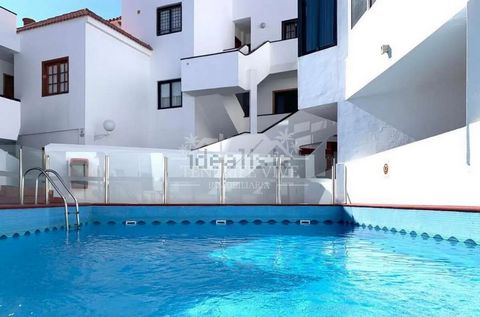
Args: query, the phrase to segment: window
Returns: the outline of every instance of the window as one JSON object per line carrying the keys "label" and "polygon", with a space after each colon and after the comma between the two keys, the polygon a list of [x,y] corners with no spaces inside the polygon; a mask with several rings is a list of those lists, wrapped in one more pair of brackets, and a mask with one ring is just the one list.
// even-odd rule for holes
{"label": "window", "polygon": [[311,53],[337,45],[337,0],[300,0],[299,15],[299,55],[302,56]]}
{"label": "window", "polygon": [[244,117],[249,117],[250,105],[250,92],[246,92],[244,93],[240,93],[236,94],[236,97],[239,102],[244,113]]}
{"label": "window", "polygon": [[353,28],[370,7],[374,4],[376,0],[351,0],[351,27]]}
{"label": "window", "polygon": [[277,114],[292,113],[298,111],[298,89],[289,89],[291,90],[273,91],[273,114]]}
{"label": "window", "polygon": [[294,20],[283,21],[282,24],[282,39],[285,40],[297,38],[297,19],[292,19]]}
{"label": "window", "polygon": [[181,82],[178,78],[178,80],[174,80],[158,82],[158,109],[165,109],[182,107],[182,99]]}
{"label": "window", "polygon": [[46,61],[42,63],[42,96],[48,96],[62,94],[69,92],[69,61],[68,57],[67,57]]}
{"label": "window", "polygon": [[173,33],[180,32],[182,31],[182,8],[181,4],[177,5],[159,8],[157,10],[157,36]]}

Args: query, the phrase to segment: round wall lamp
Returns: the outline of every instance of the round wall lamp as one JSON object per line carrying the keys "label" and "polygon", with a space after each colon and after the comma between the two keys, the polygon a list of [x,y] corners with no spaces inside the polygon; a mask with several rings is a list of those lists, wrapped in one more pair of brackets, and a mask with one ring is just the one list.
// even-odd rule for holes
{"label": "round wall lamp", "polygon": [[98,140],[102,139],[110,135],[116,128],[116,123],[112,120],[105,120],[103,123],[103,127],[106,132],[106,133],[95,135],[94,138],[95,141]]}

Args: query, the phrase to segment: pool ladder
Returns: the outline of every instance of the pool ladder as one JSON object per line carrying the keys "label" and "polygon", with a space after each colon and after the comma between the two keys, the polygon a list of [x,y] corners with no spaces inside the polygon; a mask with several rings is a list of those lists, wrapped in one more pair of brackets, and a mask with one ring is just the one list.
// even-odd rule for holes
{"label": "pool ladder", "polygon": [[52,169],[44,169],[36,167],[37,168],[32,168],[26,171],[23,175],[21,182],[20,192],[21,202],[22,206],[24,204],[25,186],[25,177],[30,173],[35,171],[40,172],[36,178],[35,187],[35,204],[38,204],[38,196],[39,180],[41,176],[45,176],[46,180],[46,190],[48,190],[47,182],[49,182],[56,191],[61,197],[63,201],[64,205],[65,215],[65,227],[68,232],[70,230],[69,219],[70,212],[67,199],[63,193],[59,189],[58,184],[55,183],[49,174],[54,174],[64,189],[73,200],[75,205],[75,211],[76,229],[79,230],[80,226],[80,214],[78,201],[70,190],[65,183],[63,179],[58,172]]}

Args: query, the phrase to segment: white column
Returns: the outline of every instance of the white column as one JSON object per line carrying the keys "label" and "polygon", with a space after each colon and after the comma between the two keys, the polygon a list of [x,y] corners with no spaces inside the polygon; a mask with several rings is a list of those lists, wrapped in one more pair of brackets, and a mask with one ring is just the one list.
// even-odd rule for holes
{"label": "white column", "polygon": [[480,140],[480,61],[480,1],[476,0],[468,2],[467,15],[467,96],[466,113],[467,111],[467,143],[468,147],[467,152],[467,164],[472,165],[479,166],[480,162],[480,150],[478,147]]}
{"label": "white column", "polygon": [[255,70],[251,70],[249,71],[250,75],[250,107],[249,111],[250,119],[250,133],[253,134],[257,134],[258,132],[257,120],[258,108],[258,86],[256,72]]}
{"label": "white column", "polygon": [[467,17],[468,21],[467,28],[467,122],[470,123],[480,121],[480,41],[480,1],[470,1],[468,5]]}

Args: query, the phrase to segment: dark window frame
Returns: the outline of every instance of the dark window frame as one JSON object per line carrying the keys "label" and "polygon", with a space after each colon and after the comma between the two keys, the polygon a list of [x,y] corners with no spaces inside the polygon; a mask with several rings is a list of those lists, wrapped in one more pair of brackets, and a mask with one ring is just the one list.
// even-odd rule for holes
{"label": "dark window frame", "polygon": [[[177,79],[168,80],[162,81],[158,81],[157,84],[157,110],[163,110],[181,108],[183,107],[183,92],[181,89],[180,100],[181,100],[180,105],[176,106],[172,106],[173,102],[173,88],[172,90],[173,85],[171,84],[178,82],[181,84],[181,79],[179,78]],[[170,101],[170,106],[168,107],[161,107],[161,102],[162,98],[161,91],[161,86],[165,84],[169,84],[169,91],[170,97],[169,95]]]}
{"label": "dark window frame", "polygon": [[335,12],[333,24],[334,30],[333,28],[334,36],[334,41],[326,45],[320,46],[310,50],[307,50],[305,46],[306,33],[305,26],[306,13],[304,9],[304,0],[298,0],[298,22],[297,26],[298,38],[298,53],[300,57],[310,54],[333,47],[338,46],[338,4],[336,0],[334,2],[334,10]]}
{"label": "dark window frame", "polygon": [[[282,40],[286,40],[298,38],[298,19],[292,19],[288,20],[282,21]],[[287,26],[292,24],[295,24],[295,37],[291,37],[287,38]]]}
{"label": "dark window frame", "polygon": [[[178,3],[176,4],[170,5],[162,7],[157,8],[157,21],[156,25],[157,29],[157,36],[161,36],[182,32],[183,26],[183,10],[182,3]],[[169,11],[169,31],[165,33],[161,33],[161,27],[160,29],[161,23],[161,13],[165,11]],[[177,9],[175,8],[180,8],[180,29],[178,30],[172,31],[173,29],[173,24],[172,13],[173,9]]]}
{"label": "dark window frame", "polygon": [[298,88],[287,88],[289,89],[284,89],[276,90],[272,91],[272,115],[285,114],[294,113],[295,111],[293,112],[279,112],[275,111],[277,110],[276,100],[277,94],[288,93],[292,92],[296,92],[297,94],[297,107],[296,111],[299,111],[298,110]]}
{"label": "dark window frame", "polygon": [[[70,76],[70,72],[69,57],[68,56],[45,61],[42,62],[42,97],[55,96],[55,95],[68,94],[70,89],[70,81],[69,83]],[[48,68],[55,65],[59,68],[61,64],[66,64],[67,68],[66,71],[62,72],[58,69],[56,74],[57,78],[57,82],[53,84],[57,85],[57,92],[49,93],[49,79]],[[62,92],[60,89],[62,83],[66,85],[66,89]],[[61,74],[65,74],[65,80],[62,82],[60,79]]]}

